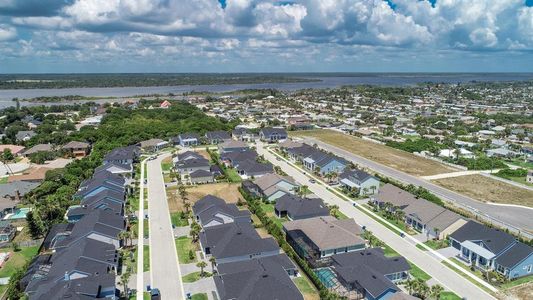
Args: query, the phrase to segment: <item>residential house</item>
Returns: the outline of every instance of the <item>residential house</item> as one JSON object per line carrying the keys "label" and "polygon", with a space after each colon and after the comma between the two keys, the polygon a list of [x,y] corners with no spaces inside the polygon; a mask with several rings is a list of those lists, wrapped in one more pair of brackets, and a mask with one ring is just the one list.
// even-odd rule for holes
{"label": "residential house", "polygon": [[169,144],[168,142],[161,139],[151,139],[140,142],[140,148],[145,151],[148,152],[156,152],[168,146]]}
{"label": "residential house", "polygon": [[511,158],[516,157],[520,155],[518,152],[513,151],[506,148],[498,148],[494,149],[490,149],[486,150],[486,153],[488,157],[494,157]]}
{"label": "residential house", "polygon": [[39,167],[35,168],[31,168],[27,170],[23,171],[23,173],[21,174],[13,175],[8,177],[8,183],[20,181],[33,182],[41,182],[45,179],[46,175],[46,173],[51,169],[43,167],[42,167]]}
{"label": "residential house", "polygon": [[274,142],[278,142],[278,141],[287,139],[288,136],[286,130],[283,128],[279,128],[265,127],[260,130],[259,135],[260,139],[263,141],[271,143]]}
{"label": "residential house", "polygon": [[3,144],[5,145],[0,145],[0,153],[3,153],[7,148],[15,156],[23,155],[22,154],[26,148],[23,146],[8,144]]}
{"label": "residential house", "polygon": [[275,202],[279,198],[285,195],[290,194],[294,194],[300,186],[289,176],[282,176],[275,173],[269,173],[254,180],[253,183],[254,183],[253,188],[247,191],[258,196],[269,202]]}
{"label": "residential house", "polygon": [[38,144],[28,149],[21,154],[25,157],[28,157],[34,154],[41,152],[50,152],[54,151],[53,146],[50,144]]}
{"label": "residential house", "polygon": [[[533,260],[530,255],[522,254],[525,248],[518,246],[514,250],[510,251],[518,242],[513,236],[498,229],[493,229],[474,221],[470,221],[449,235],[450,245],[460,251],[459,257],[465,261],[482,270],[496,270],[501,273],[510,278],[514,278],[531,274],[533,266]],[[520,262],[523,267],[516,269],[517,256],[524,258],[524,263]],[[532,248],[528,248],[531,255]]]}
{"label": "residential house", "polygon": [[277,199],[274,210],[276,215],[280,218],[286,217],[290,220],[296,220],[316,217],[325,216],[329,216],[329,210],[322,200],[318,198],[302,198],[298,196],[290,194],[286,194]]}
{"label": "residential house", "polygon": [[533,274],[533,248],[530,246],[520,242],[517,242],[502,255],[501,255],[495,259],[494,268],[496,271],[504,275],[506,278],[510,280],[526,276]]}
{"label": "residential house", "polygon": [[240,176],[244,179],[253,178],[257,178],[273,172],[273,168],[272,164],[268,163],[261,163],[254,160],[247,160],[242,162],[234,166]]}
{"label": "residential house", "polygon": [[248,151],[222,153],[220,154],[220,158],[221,162],[225,164],[228,168],[229,167],[235,166],[244,161],[252,160],[254,161],[257,159],[258,155],[256,151],[252,150],[246,150]]}
{"label": "residential house", "polygon": [[212,195],[206,195],[195,203],[192,208],[194,218],[202,228],[206,228],[235,222],[238,223],[251,223],[251,213],[247,210],[241,210],[234,204],[228,204],[222,199]]}
{"label": "residential house", "polygon": [[62,149],[64,151],[68,154],[69,157],[80,158],[82,158],[88,155],[90,150],[90,144],[85,142],[73,141],[71,141],[63,146]]}
{"label": "residential house", "polygon": [[214,176],[210,171],[202,170],[198,170],[191,172],[189,175],[189,180],[191,184],[197,184],[212,183],[215,181]]}
{"label": "residential house", "polygon": [[356,169],[354,170],[345,170],[339,177],[339,181],[341,185],[348,190],[356,192],[359,196],[376,194],[379,190],[380,182],[377,178],[361,170]]}
{"label": "residential house", "polygon": [[178,136],[177,142],[178,142],[180,146],[185,147],[195,146],[200,144],[200,138],[198,134],[194,133],[183,133]]}
{"label": "residential house", "polygon": [[427,200],[418,198],[414,195],[391,184],[387,184],[380,188],[378,194],[371,197],[370,203],[379,207],[387,209],[392,212],[399,210],[403,212],[405,223],[415,229],[426,234],[427,237],[440,239],[444,238],[468,222],[461,216]]}
{"label": "residential house", "polygon": [[8,244],[14,237],[16,233],[16,228],[8,221],[0,221],[0,246],[4,246]]}
{"label": "residential house", "polygon": [[257,139],[257,135],[253,132],[247,129],[243,128],[236,128],[236,129],[232,131],[232,137],[237,140],[247,142],[252,142],[256,140]]}
{"label": "residential house", "polygon": [[249,149],[248,145],[244,142],[236,140],[225,140],[225,141],[221,143],[218,145],[218,149],[220,154],[232,152],[241,152],[248,151]]}
{"label": "residential house", "polygon": [[15,207],[23,200],[25,195],[33,189],[40,185],[40,182],[16,181],[17,182],[12,182],[0,184],[0,218],[2,218],[6,215],[15,211]]}
{"label": "residential house", "polygon": [[329,173],[342,173],[349,164],[350,163],[346,160],[337,156],[316,149],[312,153],[303,159],[303,167],[313,172],[316,172],[323,176]]}
{"label": "residential house", "polygon": [[202,157],[201,158],[193,159],[180,160],[176,162],[175,167],[176,171],[181,174],[189,174],[196,171],[202,170],[208,172],[210,172],[210,164],[208,160]]}
{"label": "residential house", "polygon": [[208,144],[218,144],[231,139],[231,135],[226,131],[210,131],[205,134],[205,137]]}
{"label": "residential house", "polygon": [[164,100],[160,105],[159,107],[165,109],[167,109],[171,107],[172,105],[168,100]]}
{"label": "residential house", "polygon": [[304,300],[302,295],[287,273],[296,272],[296,267],[285,254],[280,254],[271,256],[236,262],[217,264],[217,273],[214,277],[214,281],[220,300],[247,299],[285,299]]}
{"label": "residential house", "polygon": [[31,130],[29,131],[19,131],[15,136],[16,141],[19,142],[25,142],[29,140],[36,135],[38,134]]}
{"label": "residential house", "polygon": [[100,166],[96,168],[94,173],[96,174],[102,172],[108,172],[113,174],[131,177],[133,177],[133,172],[134,172],[132,164],[107,163]]}
{"label": "residential house", "polygon": [[286,239],[292,247],[299,255],[315,266],[320,265],[329,261],[329,257],[335,254],[347,252],[358,251],[365,248],[365,240],[360,237],[362,230],[353,219],[338,220],[331,216],[324,216],[284,222],[283,229],[286,234]]}
{"label": "residential house", "polygon": [[206,257],[215,257],[217,264],[240,261],[275,255],[279,254],[280,250],[279,247],[273,238],[261,238],[251,223],[235,222],[203,228],[200,234],[200,243],[201,249]]}
{"label": "residential house", "polygon": [[113,245],[116,249],[123,245],[118,233],[126,229],[126,221],[123,216],[118,215],[110,211],[100,209],[96,209],[85,215],[77,222],[75,224],[68,236],[54,244],[55,249],[61,249],[73,247],[87,239],[92,239]]}
{"label": "residential house", "polygon": [[140,149],[136,146],[129,146],[125,147],[122,147],[114,149],[106,155],[103,160],[103,164],[113,163],[122,164],[126,164],[130,165],[137,161],[140,154]]}
{"label": "residential house", "polygon": [[175,157],[174,162],[189,160],[194,159],[205,159],[202,155],[197,152],[191,151],[185,151],[187,152],[180,153]]}
{"label": "residential house", "polygon": [[360,251],[338,254],[331,257],[333,263],[330,268],[336,275],[337,284],[333,281],[329,284],[343,286],[341,287],[336,287],[340,295],[353,299],[360,299],[362,298],[370,300],[379,299],[388,299],[397,293],[401,293],[401,290],[393,283],[409,279],[409,274],[410,266],[407,260],[402,257],[386,257],[381,248],[371,248]]}

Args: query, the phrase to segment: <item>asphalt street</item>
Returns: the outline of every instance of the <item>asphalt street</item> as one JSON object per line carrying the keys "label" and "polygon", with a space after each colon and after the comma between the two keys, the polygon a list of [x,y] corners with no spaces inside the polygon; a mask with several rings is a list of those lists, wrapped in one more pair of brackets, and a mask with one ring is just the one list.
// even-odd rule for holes
{"label": "asphalt street", "polygon": [[181,273],[179,267],[175,243],[166,194],[161,165],[162,160],[170,155],[169,153],[158,156],[158,158],[147,162],[147,178],[149,222],[150,258],[150,268],[152,288],[158,288],[161,293],[162,299],[174,300],[179,299],[185,299],[184,294],[183,284],[181,280]]}
{"label": "asphalt street", "polygon": [[494,205],[481,202],[439,186],[428,181],[405,173],[364,158],[347,151],[323,142],[313,138],[305,138],[304,142],[312,145],[316,143],[318,146],[339,156],[349,160],[359,165],[373,170],[376,172],[391,178],[410,184],[423,187],[447,201],[464,205],[480,213],[505,223],[512,230],[517,228],[523,231],[533,231],[533,209],[521,207]]}
{"label": "asphalt street", "polygon": [[458,295],[470,299],[494,299],[494,297],[463,277],[442,264],[439,259],[426,252],[417,249],[413,243],[390,230],[363,212],[352,206],[351,202],[342,199],[333,193],[327,190],[326,186],[319,183],[311,183],[306,175],[301,171],[290,165],[283,160],[277,158],[259,143],[257,147],[257,151],[273,164],[279,166],[290,176],[303,185],[307,185],[311,192],[324,200],[327,204],[337,205],[342,213],[349,217],[354,219],[359,225],[364,226],[373,232],[375,236],[386,243],[404,257],[409,260],[427,273],[447,289],[452,291]]}

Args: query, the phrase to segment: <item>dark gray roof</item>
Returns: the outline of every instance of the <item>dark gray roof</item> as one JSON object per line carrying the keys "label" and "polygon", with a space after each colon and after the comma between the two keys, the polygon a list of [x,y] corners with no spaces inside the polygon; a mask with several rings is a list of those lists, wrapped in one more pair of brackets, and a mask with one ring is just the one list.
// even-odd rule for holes
{"label": "dark gray roof", "polygon": [[250,160],[246,160],[246,161],[241,162],[235,167],[240,171],[242,171],[249,175],[256,175],[269,173],[273,172],[273,168],[272,164],[268,163],[260,163],[254,160],[254,161]]}
{"label": "dark gray roof", "polygon": [[507,268],[512,268],[533,254],[533,247],[528,245],[518,242],[512,246],[512,247],[496,258],[496,262],[501,265]]}
{"label": "dark gray roof", "polygon": [[62,280],[58,281],[50,281],[43,284],[39,290],[29,296],[29,300],[60,299],[82,300],[99,299],[109,299],[100,293],[104,289],[111,289],[115,287],[115,275],[111,274],[98,274],[100,275],[66,281]]}
{"label": "dark gray roof", "polygon": [[395,290],[400,290],[384,275],[408,271],[410,266],[406,259],[402,257],[385,257],[382,248],[371,248],[365,250],[332,255],[333,264],[333,268],[338,275],[345,281],[349,283],[356,282],[375,298],[379,296],[390,289]]}
{"label": "dark gray roof", "polygon": [[285,129],[283,128],[278,128],[268,127],[264,127],[266,128],[262,128],[260,131],[263,135],[268,137],[269,136],[273,134],[276,134],[282,136],[287,136],[287,133]]}
{"label": "dark gray roof", "polygon": [[329,210],[320,198],[310,198],[304,199],[298,196],[290,194],[286,194],[276,200],[275,209],[278,211],[286,211],[289,216],[293,219],[309,218],[314,217],[321,216],[325,216],[329,215]]}
{"label": "dark gray roof", "polygon": [[189,174],[190,178],[196,178],[211,177],[213,176],[211,172],[204,170],[197,170]]}
{"label": "dark gray roof", "polygon": [[482,241],[485,246],[493,253],[497,255],[503,250],[515,243],[516,239],[512,236],[498,229],[493,229],[479,223],[470,220],[464,225],[448,236],[460,242],[463,242],[467,240],[472,241]]}
{"label": "dark gray roof", "polygon": [[248,160],[254,160],[256,159],[258,155],[256,151],[254,150],[249,150],[245,151],[233,152],[222,153],[220,157],[221,157],[222,160],[227,160],[232,162],[232,164],[238,164],[238,162],[240,162]]}
{"label": "dark gray roof", "polygon": [[273,238],[268,238],[262,239],[250,223],[230,223],[206,228],[200,233],[203,247],[209,247],[214,257],[218,259],[232,257],[254,254],[279,250],[279,247]]}
{"label": "dark gray roof", "polygon": [[193,208],[193,213],[196,215],[200,213],[204,210],[212,206],[220,206],[226,204],[226,202],[222,199],[218,197],[211,195],[207,195],[195,202],[192,208]]}
{"label": "dark gray roof", "polygon": [[183,133],[178,136],[178,137],[182,139],[198,139],[200,138],[198,134],[194,133]]}
{"label": "dark gray roof", "polygon": [[57,243],[56,248],[67,247],[76,243],[85,238],[92,233],[97,233],[111,239],[118,240],[118,234],[125,229],[125,221],[123,217],[112,212],[98,209],[99,210],[94,210],[87,214],[79,221],[75,224],[69,237],[68,238]]}
{"label": "dark gray roof", "polygon": [[181,161],[178,161],[176,164],[176,168],[180,169],[183,168],[192,168],[205,167],[209,167],[210,165],[208,160],[204,158],[200,158],[202,159],[189,159]]}
{"label": "dark gray roof", "polygon": [[231,135],[226,131],[210,131],[205,134],[206,138],[211,140],[213,139],[222,140],[227,139],[231,139]]}
{"label": "dark gray roof", "polygon": [[196,152],[192,151],[186,151],[186,152],[178,154],[177,157],[178,161],[181,161],[189,159],[205,159],[202,155]]}
{"label": "dark gray roof", "polygon": [[17,191],[18,191],[21,196],[23,196],[30,191],[40,185],[40,183],[38,182],[22,181],[15,181],[8,183],[0,184],[0,197],[8,196],[13,197],[15,196]]}
{"label": "dark gray roof", "polygon": [[[297,269],[295,265],[289,258],[285,253],[281,253],[276,255],[252,259],[252,260],[256,260],[267,263],[271,263],[279,265],[285,270]],[[250,267],[250,260],[245,260],[245,261],[217,264],[217,270],[219,274],[232,273],[242,272]]]}
{"label": "dark gray roof", "polygon": [[95,169],[94,174],[97,174],[103,172],[110,172],[107,170],[114,167],[128,171],[132,171],[132,167],[131,164],[126,164],[111,162],[109,162],[109,163],[101,165]]}
{"label": "dark gray roof", "polygon": [[363,171],[358,169],[353,169],[355,170],[346,170],[339,176],[341,180],[346,178],[350,180],[352,178],[360,182],[363,182],[367,180],[367,179],[374,178],[374,177],[366,172]]}
{"label": "dark gray roof", "polygon": [[266,258],[254,259],[242,262],[222,264],[217,267],[219,272],[214,278],[215,284],[219,295],[222,300],[236,299],[241,300],[255,299],[259,300],[286,299],[303,300],[303,297],[290,278],[282,265],[280,265],[278,258]]}
{"label": "dark gray roof", "polygon": [[[198,217],[200,221],[200,223],[205,225],[213,220],[216,220],[223,224],[225,222],[217,214],[222,214],[227,216],[235,220],[237,218],[250,221],[251,212],[247,210],[239,210],[235,204],[228,204],[224,202],[219,202],[220,199],[215,197],[210,197],[206,198],[207,196],[202,199],[206,199],[200,210],[199,208],[193,208],[194,215]],[[212,202],[209,204],[206,202]]]}
{"label": "dark gray roof", "polygon": [[139,148],[136,146],[129,146],[125,147],[115,148],[104,157],[104,161],[108,161],[127,160],[133,160],[138,156],[139,152]]}

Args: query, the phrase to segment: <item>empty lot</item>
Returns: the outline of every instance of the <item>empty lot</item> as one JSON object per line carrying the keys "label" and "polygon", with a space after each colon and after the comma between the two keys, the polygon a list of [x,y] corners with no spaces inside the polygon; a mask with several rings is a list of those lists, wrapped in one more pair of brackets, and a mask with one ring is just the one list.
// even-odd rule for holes
{"label": "empty lot", "polygon": [[426,176],[457,171],[456,169],[447,166],[438,162],[420,157],[408,152],[396,149],[380,144],[364,140],[355,136],[351,136],[330,130],[312,130],[308,131],[299,131],[290,133],[291,136],[304,137],[311,137],[351,152],[360,156],[415,176]]}
{"label": "empty lot", "polygon": [[[212,184],[207,184],[195,186],[188,186],[186,189],[188,194],[187,197],[192,206],[196,201],[209,194],[216,196],[223,199],[228,203],[236,203],[241,196],[238,190],[240,184],[224,183],[216,183]],[[177,191],[177,187],[175,186],[167,188],[167,195],[170,212],[176,212],[184,210],[183,203]]]}
{"label": "empty lot", "polygon": [[468,176],[463,176],[436,180],[432,181],[443,187],[457,192],[478,200],[485,202],[489,202],[505,204],[513,204],[533,207],[533,192],[529,190],[521,188],[496,180],[480,175],[466,175]]}

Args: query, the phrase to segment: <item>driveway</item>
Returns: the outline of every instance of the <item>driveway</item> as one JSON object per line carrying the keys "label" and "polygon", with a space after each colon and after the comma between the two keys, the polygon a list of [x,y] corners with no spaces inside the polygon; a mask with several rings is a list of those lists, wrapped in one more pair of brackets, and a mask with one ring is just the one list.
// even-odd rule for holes
{"label": "driveway", "polygon": [[276,156],[258,144],[257,151],[273,164],[280,166],[282,170],[301,184],[306,184],[311,191],[323,199],[326,203],[338,205],[341,212],[350,218],[353,218],[359,225],[364,226],[373,232],[375,236],[389,245],[401,255],[419,267],[439,282],[446,288],[454,292],[458,295],[470,299],[494,299],[492,296],[471,282],[441,263],[441,260],[419,249],[414,245],[409,236],[403,238],[398,235],[387,228],[362,211],[354,207],[352,202],[344,200],[332,192],[328,191],[326,187],[318,181],[313,184],[309,183],[309,178],[301,171],[288,163],[284,160],[277,160]]}
{"label": "driveway", "polygon": [[441,255],[447,258],[455,257],[460,254],[460,251],[450,246],[450,247],[443,248],[435,251],[439,253],[441,254]]}
{"label": "driveway", "polygon": [[203,278],[195,282],[191,283],[184,283],[185,294],[191,293],[190,294],[192,295],[198,293],[205,293],[208,295],[208,299],[214,299],[212,294],[216,291],[216,285],[215,285],[213,277],[209,277],[207,278]]}
{"label": "driveway", "polygon": [[161,166],[161,161],[171,154],[162,154],[157,159],[147,162],[147,180],[148,196],[150,255],[150,261],[151,279],[152,287],[157,288],[161,291],[162,299],[174,300],[175,299],[184,299],[184,293],[178,261],[173,230],[171,224],[170,216]]}

